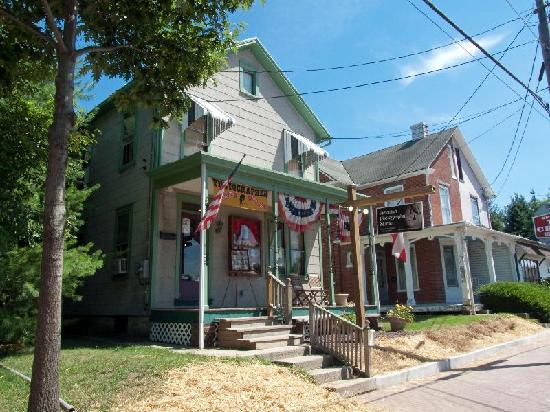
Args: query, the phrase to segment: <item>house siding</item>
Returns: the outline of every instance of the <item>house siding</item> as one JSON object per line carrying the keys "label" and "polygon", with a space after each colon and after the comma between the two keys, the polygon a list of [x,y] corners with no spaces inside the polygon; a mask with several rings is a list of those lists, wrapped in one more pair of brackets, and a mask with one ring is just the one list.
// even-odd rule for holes
{"label": "house siding", "polygon": [[488,227],[490,228],[490,222],[488,210],[488,205],[481,185],[477,179],[472,169],[467,161],[463,157],[462,164],[464,181],[459,184],[463,219],[465,221],[474,224],[471,205],[471,196],[472,196],[478,199],[480,222],[481,226]]}

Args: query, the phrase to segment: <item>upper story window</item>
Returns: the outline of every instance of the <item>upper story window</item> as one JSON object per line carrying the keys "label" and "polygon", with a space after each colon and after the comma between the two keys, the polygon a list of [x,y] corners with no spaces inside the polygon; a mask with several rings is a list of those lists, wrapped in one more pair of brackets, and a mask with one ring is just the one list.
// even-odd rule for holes
{"label": "upper story window", "polygon": [[455,155],[456,163],[458,171],[458,177],[460,181],[463,181],[464,179],[463,171],[462,167],[462,163],[461,159],[460,150],[457,148],[455,148]]}
{"label": "upper story window", "polygon": [[134,113],[124,113],[123,118],[121,144],[120,167],[125,168],[130,166],[134,164],[135,159],[135,155],[136,119]]}
{"label": "upper story window", "polygon": [[448,151],[448,155],[450,164],[452,178],[456,179],[458,175],[456,162],[455,161],[455,155],[454,150],[451,144],[450,143],[447,147]]}
{"label": "upper story window", "polygon": [[472,213],[472,223],[479,226],[481,225],[480,216],[479,203],[478,198],[474,196],[470,196],[471,207]]}
{"label": "upper story window", "polygon": [[448,224],[452,223],[451,206],[450,202],[449,187],[445,185],[439,185],[439,191],[441,207],[442,219],[442,224]]}
{"label": "upper story window", "polygon": [[240,92],[253,96],[259,96],[258,74],[256,69],[250,65],[241,61],[240,64]]}
{"label": "upper story window", "polygon": [[[387,194],[401,192],[403,191],[403,185],[398,185],[394,186],[388,187],[384,189],[384,194]],[[386,207],[393,206],[395,206],[403,203],[403,199],[395,199],[397,200],[386,201],[385,204]]]}

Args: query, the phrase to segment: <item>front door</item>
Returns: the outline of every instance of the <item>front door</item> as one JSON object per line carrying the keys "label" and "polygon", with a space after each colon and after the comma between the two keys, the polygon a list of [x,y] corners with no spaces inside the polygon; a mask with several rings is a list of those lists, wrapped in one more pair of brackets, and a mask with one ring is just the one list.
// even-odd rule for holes
{"label": "front door", "polygon": [[199,285],[201,256],[200,237],[200,232],[194,233],[200,221],[200,215],[198,212],[184,211],[181,214],[181,243],[179,273],[179,294],[182,304],[186,306],[197,306],[199,299]]}
{"label": "front door", "polygon": [[463,300],[457,263],[455,249],[453,243],[441,243],[441,252],[443,271],[443,278],[445,287],[446,299],[446,303],[452,304],[461,303],[463,302]]}
{"label": "front door", "polygon": [[381,304],[385,305],[389,304],[388,281],[387,272],[386,259],[385,254],[383,250],[378,250],[376,253],[377,275],[379,292],[379,299]]}

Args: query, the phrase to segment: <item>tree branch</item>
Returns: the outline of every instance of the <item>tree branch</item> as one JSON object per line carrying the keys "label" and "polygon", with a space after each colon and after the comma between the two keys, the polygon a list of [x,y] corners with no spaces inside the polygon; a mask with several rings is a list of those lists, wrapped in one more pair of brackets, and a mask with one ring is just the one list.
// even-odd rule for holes
{"label": "tree branch", "polygon": [[55,48],[57,45],[56,41],[49,35],[41,31],[38,27],[31,23],[27,23],[20,20],[14,15],[4,8],[0,8],[0,16],[3,16],[9,20],[10,20],[26,31],[31,33]]}
{"label": "tree branch", "polygon": [[43,7],[46,17],[47,25],[54,34],[58,45],[63,53],[67,52],[67,48],[64,42],[63,37],[59,29],[56,24],[52,11],[47,0],[42,0]]}
{"label": "tree branch", "polygon": [[136,50],[134,46],[130,45],[115,45],[111,46],[91,46],[85,47],[76,51],[76,56],[80,56],[84,54],[89,53],[111,52],[120,49],[127,48]]}

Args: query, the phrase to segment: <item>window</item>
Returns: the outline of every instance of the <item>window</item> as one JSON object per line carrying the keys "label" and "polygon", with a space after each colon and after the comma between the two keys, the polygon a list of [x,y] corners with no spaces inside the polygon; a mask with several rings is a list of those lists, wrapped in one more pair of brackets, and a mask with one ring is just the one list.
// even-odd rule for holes
{"label": "window", "polygon": [[243,93],[254,96],[259,96],[258,78],[256,69],[245,63],[240,62],[240,91]]}
{"label": "window", "polygon": [[305,146],[294,136],[293,132],[287,130],[283,130],[284,142],[284,148],[285,168],[287,173],[294,176],[303,177],[304,173],[305,162],[304,162],[307,151]]}
{"label": "window", "polygon": [[472,213],[472,222],[476,225],[481,226],[478,198],[473,196],[470,196],[471,205]]}
{"label": "window", "polygon": [[448,154],[451,170],[452,178],[456,179],[457,177],[457,166],[455,160],[455,155],[453,147],[450,144],[447,146],[448,150]]}
{"label": "window", "polygon": [[456,161],[458,172],[458,176],[460,181],[462,181],[464,180],[463,171],[461,161],[460,151],[457,147],[455,150]]}
{"label": "window", "polygon": [[[278,222],[277,227],[277,242],[278,242],[277,246],[278,250],[277,259],[277,272],[280,277],[286,275],[286,250],[285,246],[286,244],[285,239],[285,235],[284,226],[282,222]],[[273,263],[274,256],[273,243],[271,246],[272,259],[271,257]]]}
{"label": "window", "polygon": [[346,255],[346,268],[351,268],[353,267],[352,258],[352,252],[350,251],[348,251]]}
{"label": "window", "polygon": [[443,185],[439,185],[439,190],[441,206],[442,220],[442,224],[448,224],[452,223],[451,207],[450,204],[449,190],[448,186]]}
{"label": "window", "polygon": [[[395,185],[397,186],[388,187],[384,189],[384,194],[394,193],[403,191],[403,185]],[[398,199],[394,200],[385,202],[385,206],[387,207],[391,206],[395,206],[403,203],[403,199]]]}
{"label": "window", "polygon": [[290,251],[290,265],[289,272],[294,275],[305,276],[305,242],[304,233],[296,232],[289,229]]}
{"label": "window", "polygon": [[135,125],[136,123],[134,115],[129,113],[124,113],[123,116],[122,132],[121,143],[122,148],[121,156],[121,160],[120,164],[122,168],[128,167],[134,164],[135,152],[135,132],[136,134]]}
{"label": "window", "polygon": [[[411,245],[409,250],[409,254],[406,259],[410,259],[413,281],[413,289],[418,291],[419,287],[418,274],[417,268],[416,255],[415,245]],[[406,291],[406,280],[405,263],[395,258],[398,274],[397,278],[398,286],[398,291]]]}
{"label": "window", "polygon": [[448,287],[458,287],[458,281],[455,258],[453,246],[449,245],[443,245],[443,256],[445,269],[446,285]]}
{"label": "window", "polygon": [[132,211],[131,205],[116,210],[115,221],[114,251],[113,270],[114,274],[119,274],[128,273],[130,254],[131,233]]}

